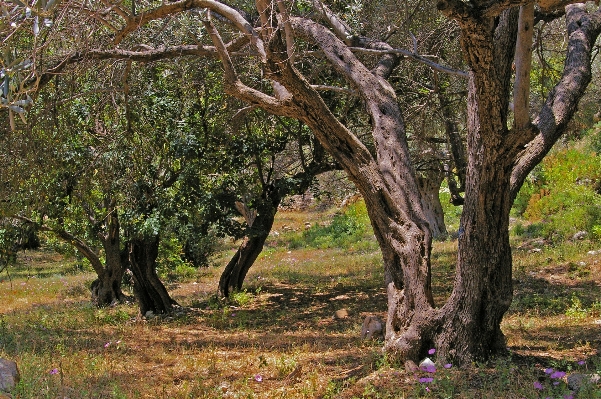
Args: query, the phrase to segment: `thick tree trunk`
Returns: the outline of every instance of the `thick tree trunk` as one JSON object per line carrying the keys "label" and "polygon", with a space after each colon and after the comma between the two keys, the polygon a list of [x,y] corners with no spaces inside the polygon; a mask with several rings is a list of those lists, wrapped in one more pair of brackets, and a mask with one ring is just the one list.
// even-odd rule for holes
{"label": "thick tree trunk", "polygon": [[413,325],[423,335],[431,337],[431,344],[436,347],[441,355],[460,363],[466,363],[478,358],[483,359],[505,349],[505,340],[500,328],[500,323],[512,300],[512,274],[508,227],[511,198],[509,187],[512,163],[517,152],[515,146],[520,144],[506,139],[510,135],[507,129],[507,114],[510,85],[511,63],[515,41],[516,12],[511,10],[504,13],[499,20],[498,30],[488,21],[475,21],[469,26],[470,34],[462,36],[462,44],[472,69],[468,89],[468,160],[466,182],[465,200],[459,232],[459,245],[454,289],[448,301],[438,310],[436,315],[421,323],[414,320]]}
{"label": "thick tree trunk", "polygon": [[102,306],[113,305],[118,302],[124,302],[126,298],[121,289],[121,284],[127,261],[127,256],[126,252],[121,250],[120,245],[121,244],[119,231],[120,227],[116,211],[112,211],[107,218],[107,230],[106,234],[100,237],[102,242],[105,254],[105,265],[102,273],[98,274],[98,279],[93,282],[91,287],[92,295],[92,301],[98,306]]}
{"label": "thick tree trunk", "polygon": [[121,258],[121,253],[117,253],[118,259],[117,261],[110,259],[107,251],[107,258],[104,272],[91,284],[92,300],[95,305],[100,307],[105,306],[112,306],[119,302],[125,302],[127,298],[121,289],[121,285],[124,272],[124,263],[127,260]]}
{"label": "thick tree trunk", "polygon": [[134,294],[138,303],[141,315],[145,315],[150,311],[156,314],[170,313],[176,303],[169,295],[165,287],[160,280],[156,272],[156,259],[158,255],[159,241],[159,236],[156,237],[133,239],[128,242],[129,262],[129,267],[133,275],[134,285]]}
{"label": "thick tree trunk", "polygon": [[445,355],[463,362],[471,361],[475,358],[485,358],[505,350],[506,344],[500,325],[502,318],[512,302],[512,262],[508,228],[509,213],[511,205],[508,168],[499,167],[498,157],[491,156],[488,161],[482,162],[479,166],[484,173],[479,176],[468,175],[464,208],[459,234],[459,243],[455,284],[452,295],[442,309],[443,319],[441,331],[435,338],[435,346]]}
{"label": "thick tree trunk", "polygon": [[219,283],[219,292],[224,297],[228,297],[231,292],[241,290],[246,275],[260,253],[269,234],[269,231],[258,233],[252,236],[248,236],[244,238],[242,243],[236,253],[228,263],[221,276]]}
{"label": "thick tree trunk", "polygon": [[271,230],[277,210],[281,200],[277,188],[269,185],[270,189],[266,190],[262,204],[257,211],[257,215],[251,228],[251,232],[243,241],[236,253],[228,263],[221,276],[219,283],[219,291],[224,297],[228,297],[231,292],[242,288],[243,283],[247,273],[261,252],[265,242]]}

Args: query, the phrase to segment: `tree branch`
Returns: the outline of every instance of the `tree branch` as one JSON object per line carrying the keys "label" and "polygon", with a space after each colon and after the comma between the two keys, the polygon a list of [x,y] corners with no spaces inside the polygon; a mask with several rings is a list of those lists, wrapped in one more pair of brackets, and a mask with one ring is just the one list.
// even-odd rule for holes
{"label": "tree branch", "polygon": [[290,26],[289,14],[283,1],[284,0],[276,0],[279,12],[279,16],[281,20],[277,21],[281,25],[283,25],[285,34],[287,49],[287,53],[291,63],[294,63],[294,38],[291,25]]}
{"label": "tree branch", "polygon": [[26,217],[22,216],[15,216],[16,219],[22,220],[37,226],[37,228],[43,231],[51,232],[64,241],[71,244],[87,258],[98,276],[101,276],[104,272],[104,267],[95,251],[91,248],[82,240],[68,232],[62,229],[55,229],[43,224],[41,225]]}
{"label": "tree branch", "polygon": [[464,71],[451,68],[437,63],[429,59],[425,56],[419,55],[407,50],[401,49],[395,49],[393,48],[384,50],[370,49],[358,47],[351,47],[349,48],[351,51],[377,55],[380,54],[398,54],[407,57],[424,64],[428,66],[437,71],[449,74],[458,76],[464,78],[468,78],[468,73]]}
{"label": "tree branch", "polygon": [[210,19],[203,21],[203,22],[215,47],[225,72],[225,91],[246,102],[263,108],[270,112],[277,114],[282,114],[282,109],[286,108],[285,103],[276,98],[272,97],[245,85],[240,81],[238,77],[226,47],[223,42],[219,33],[210,20]]}
{"label": "tree branch", "polygon": [[40,87],[45,85],[55,76],[63,71],[67,66],[87,60],[107,60],[111,59],[118,60],[126,60],[142,62],[148,62],[191,55],[217,58],[217,52],[214,47],[210,46],[192,45],[177,46],[141,51],[131,51],[118,49],[108,50],[100,50],[96,49],[83,52],[76,52],[71,54],[66,57],[59,63],[42,74],[26,83],[25,87],[37,86]]}
{"label": "tree branch", "polygon": [[345,94],[353,96],[358,96],[357,92],[347,88],[334,86],[322,85],[312,85],[311,87],[317,91],[331,91]]}
{"label": "tree branch", "polygon": [[319,0],[313,0],[313,5],[315,9],[319,14],[324,21],[332,28],[337,37],[348,45],[351,45],[351,41],[353,34],[351,28],[342,20],[335,14],[324,4]]}
{"label": "tree branch", "polygon": [[530,106],[529,102],[530,86],[530,78],[532,54],[532,48],[534,12],[534,4],[532,3],[520,7],[518,27],[518,35],[515,53],[515,66],[514,99],[514,128],[519,131],[527,128],[530,123]]}
{"label": "tree branch", "polygon": [[546,101],[534,123],[539,132],[519,155],[514,165],[511,177],[511,192],[514,197],[528,174],[543,158],[565,131],[568,123],[576,111],[577,106],[585,91],[591,79],[591,55],[594,44],[601,33],[601,8],[591,14],[587,14],[585,5],[572,5],[567,7],[566,20],[568,27],[568,50],[563,73],[561,79],[549,94]]}
{"label": "tree branch", "polygon": [[130,19],[125,26],[116,36],[114,40],[114,44],[119,44],[128,34],[136,30],[141,26],[153,20],[161,19],[167,16],[198,8],[206,8],[230,20],[241,32],[250,37],[251,44],[255,47],[262,58],[265,59],[265,52],[262,40],[260,38],[249,22],[237,11],[233,8],[219,2],[211,0],[182,0],[177,2],[160,6],[152,10],[140,14]]}

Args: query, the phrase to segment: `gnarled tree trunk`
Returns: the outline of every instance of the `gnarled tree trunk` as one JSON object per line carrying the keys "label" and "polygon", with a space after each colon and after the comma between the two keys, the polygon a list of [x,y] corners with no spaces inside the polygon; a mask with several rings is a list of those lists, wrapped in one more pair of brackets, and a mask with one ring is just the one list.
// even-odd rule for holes
{"label": "gnarled tree trunk", "polygon": [[124,302],[126,298],[121,289],[121,284],[127,261],[127,256],[126,252],[120,248],[121,244],[119,231],[120,227],[117,214],[116,209],[112,209],[106,219],[106,233],[99,235],[102,242],[105,254],[105,264],[101,273],[98,273],[98,278],[91,284],[92,297],[92,301],[98,306],[112,305],[118,302]]}
{"label": "gnarled tree trunk", "polygon": [[272,185],[268,185],[264,190],[262,197],[262,203],[257,208],[257,214],[250,228],[250,233],[244,238],[242,243],[236,253],[228,263],[221,276],[219,283],[219,291],[224,297],[228,297],[230,292],[241,289],[246,275],[262,250],[265,242],[271,230],[278,207],[281,201],[281,197],[278,191],[278,188]]}
{"label": "gnarled tree trunk", "polygon": [[158,255],[159,243],[159,236],[153,237],[146,237],[131,239],[127,244],[129,259],[129,267],[132,273],[134,284],[134,294],[138,303],[141,315],[145,315],[150,311],[156,314],[170,313],[173,309],[173,305],[177,304],[169,295],[165,287],[158,277],[156,270],[156,259]]}

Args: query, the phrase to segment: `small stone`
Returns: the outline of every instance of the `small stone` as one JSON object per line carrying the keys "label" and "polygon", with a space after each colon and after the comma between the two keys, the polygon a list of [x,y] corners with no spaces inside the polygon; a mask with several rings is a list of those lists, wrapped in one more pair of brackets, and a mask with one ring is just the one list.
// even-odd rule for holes
{"label": "small stone", "polygon": [[20,374],[16,362],[0,358],[0,391],[9,392],[15,387],[18,383],[20,379]]}
{"label": "small stone", "polygon": [[368,315],[364,320],[361,332],[361,339],[384,339],[385,326],[384,322],[376,315]]}
{"label": "small stone", "polygon": [[333,318],[336,320],[338,320],[345,319],[349,317],[349,313],[348,312],[346,309],[341,309],[336,311]]}
{"label": "small stone", "polygon": [[579,391],[585,383],[586,377],[584,374],[578,373],[572,373],[574,374],[570,374],[567,378],[567,384],[569,389],[573,391]]}
{"label": "small stone", "polygon": [[567,384],[569,389],[575,392],[577,392],[583,387],[589,384],[598,384],[600,380],[600,376],[597,374],[588,375],[580,373],[571,373],[567,378]]}
{"label": "small stone", "polygon": [[579,231],[573,235],[572,240],[576,241],[577,240],[581,240],[585,238],[586,237],[588,233],[585,231]]}
{"label": "small stone", "polygon": [[425,369],[429,367],[435,367],[435,364],[430,358],[426,357],[420,362],[419,367],[421,369]]}
{"label": "small stone", "polygon": [[600,254],[601,254],[601,250],[590,250],[592,251],[588,251],[587,254],[593,256]]}
{"label": "small stone", "polygon": [[145,315],[146,318],[149,319],[153,318],[155,316],[153,312],[153,311],[150,310],[146,312]]}
{"label": "small stone", "polygon": [[529,249],[528,253],[538,253],[542,252],[542,249],[540,248],[534,248],[530,250]]}

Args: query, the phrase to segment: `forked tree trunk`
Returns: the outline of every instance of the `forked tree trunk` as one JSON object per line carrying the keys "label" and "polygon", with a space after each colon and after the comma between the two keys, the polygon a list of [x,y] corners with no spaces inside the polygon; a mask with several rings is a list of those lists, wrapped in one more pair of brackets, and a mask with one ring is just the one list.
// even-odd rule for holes
{"label": "forked tree trunk", "polygon": [[506,123],[511,65],[517,20],[517,13],[508,10],[499,20],[499,31],[494,31],[494,25],[483,21],[470,25],[472,36],[464,35],[462,43],[473,68],[468,86],[468,158],[465,199],[460,228],[455,282],[451,296],[441,308],[417,309],[413,315],[406,312],[408,293],[421,288],[407,282],[403,290],[389,285],[389,317],[392,321],[391,332],[387,336],[386,347],[406,358],[418,358],[424,355],[428,346],[437,348],[441,356],[459,363],[467,363],[475,359],[484,359],[506,347],[499,323],[512,300],[511,259],[508,231],[509,211],[512,205],[509,184],[512,164],[520,143],[510,141],[504,142],[499,138],[509,136]]}
{"label": "forked tree trunk", "polygon": [[127,259],[126,252],[120,249],[121,244],[119,231],[120,227],[116,211],[112,211],[107,218],[107,229],[106,234],[100,237],[102,242],[105,254],[105,264],[102,272],[98,274],[98,278],[93,282],[91,287],[92,295],[92,301],[98,306],[102,306],[113,305],[118,302],[124,302],[126,298],[121,289],[121,285]]}
{"label": "forked tree trunk", "polygon": [[158,255],[159,243],[159,236],[154,237],[133,239],[128,242],[129,262],[129,267],[132,273],[134,282],[134,294],[138,303],[141,315],[145,315],[150,311],[156,314],[170,313],[173,309],[173,305],[177,304],[169,295],[165,287],[158,277],[156,270],[156,260]]}

